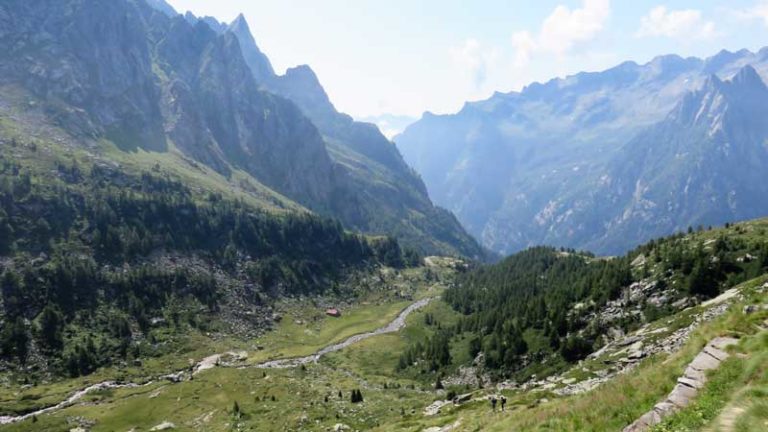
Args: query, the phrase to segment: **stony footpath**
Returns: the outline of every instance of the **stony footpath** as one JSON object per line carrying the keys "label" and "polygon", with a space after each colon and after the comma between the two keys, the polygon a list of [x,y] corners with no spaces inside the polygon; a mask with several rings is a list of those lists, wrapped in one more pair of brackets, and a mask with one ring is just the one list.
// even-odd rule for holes
{"label": "stony footpath", "polygon": [[679,378],[676,385],[664,401],[657,404],[649,411],[623,430],[623,432],[642,432],[659,423],[666,417],[689,405],[691,401],[705,385],[707,381],[706,372],[718,368],[723,361],[730,356],[725,350],[728,346],[738,343],[737,339],[725,337],[719,337],[709,342],[705,347],[688,365],[682,377]]}

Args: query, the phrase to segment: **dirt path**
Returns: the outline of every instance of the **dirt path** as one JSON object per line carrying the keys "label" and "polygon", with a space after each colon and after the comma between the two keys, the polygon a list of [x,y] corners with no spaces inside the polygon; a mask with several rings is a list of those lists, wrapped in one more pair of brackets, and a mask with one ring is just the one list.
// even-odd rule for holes
{"label": "dirt path", "polygon": [[[406,319],[411,313],[425,306],[434,299],[434,297],[417,301],[406,308],[391,322],[385,326],[370,332],[352,336],[339,343],[330,345],[309,356],[297,358],[270,361],[254,365],[259,368],[288,368],[314,362],[320,359],[323,355],[343,349],[351,345],[374,336],[398,331],[404,327]],[[73,405],[89,393],[100,390],[126,388],[136,388],[152,384],[157,381],[151,380],[145,383],[119,383],[112,381],[106,381],[89,386],[75,392],[62,402],[30,413],[18,416],[0,416],[0,425],[10,424],[26,420],[33,417],[54,412]],[[214,354],[203,359],[192,368],[193,375],[215,367],[226,356],[242,359],[248,354],[241,352],[230,352],[223,354]],[[178,372],[159,377],[174,382],[179,382],[183,380],[183,375],[188,374],[189,368]]]}
{"label": "dirt path", "polygon": [[714,430],[721,432],[733,432],[737,421],[739,417],[746,411],[743,407],[735,406],[729,406],[725,408],[715,421],[716,428]]}
{"label": "dirt path", "polygon": [[385,326],[368,333],[364,333],[352,336],[339,343],[330,345],[309,356],[294,358],[276,360],[264,362],[256,365],[259,368],[289,368],[316,362],[324,355],[341,350],[351,345],[372,337],[379,335],[396,332],[405,327],[405,322],[408,316],[415,311],[422,308],[431,302],[435,297],[417,301],[406,308],[391,322]]}

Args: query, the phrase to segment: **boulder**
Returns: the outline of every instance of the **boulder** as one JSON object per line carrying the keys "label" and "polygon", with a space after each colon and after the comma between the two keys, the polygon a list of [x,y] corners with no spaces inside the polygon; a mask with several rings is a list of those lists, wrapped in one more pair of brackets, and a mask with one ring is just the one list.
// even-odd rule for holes
{"label": "boulder", "polygon": [[171,430],[176,428],[176,426],[173,422],[165,421],[161,423],[150,429],[148,430],[151,432],[163,431],[167,430]]}
{"label": "boulder", "polygon": [[677,309],[684,309],[695,304],[696,302],[694,298],[688,297],[684,297],[672,303],[672,306]]}
{"label": "boulder", "polygon": [[617,343],[617,346],[621,347],[637,343],[638,342],[642,341],[642,338],[638,336],[630,336]]}
{"label": "boulder", "polygon": [[666,416],[677,411],[677,406],[669,401],[667,401],[656,404],[653,409],[656,412],[662,417]]}
{"label": "boulder", "polygon": [[472,393],[466,393],[468,394],[464,394],[456,396],[453,400],[454,404],[458,404],[469,401],[472,397]]}
{"label": "boulder", "polygon": [[634,267],[641,267],[645,265],[647,260],[644,254],[640,254],[631,262],[631,266]]}

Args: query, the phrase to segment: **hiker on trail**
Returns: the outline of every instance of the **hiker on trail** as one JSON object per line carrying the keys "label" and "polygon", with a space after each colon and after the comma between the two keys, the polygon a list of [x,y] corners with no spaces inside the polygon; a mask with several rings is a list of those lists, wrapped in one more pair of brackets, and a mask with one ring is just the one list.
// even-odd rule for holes
{"label": "hiker on trail", "polygon": [[495,411],[497,403],[497,400],[495,396],[491,396],[490,403],[491,401],[492,411],[496,412]]}
{"label": "hiker on trail", "polygon": [[503,411],[505,410],[505,406],[507,401],[506,397],[502,395],[501,398],[501,411]]}

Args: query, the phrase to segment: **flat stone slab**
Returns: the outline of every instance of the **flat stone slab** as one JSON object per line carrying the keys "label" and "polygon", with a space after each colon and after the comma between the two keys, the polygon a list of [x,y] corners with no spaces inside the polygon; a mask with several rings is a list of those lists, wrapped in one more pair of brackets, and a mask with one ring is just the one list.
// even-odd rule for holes
{"label": "flat stone slab", "polygon": [[712,340],[708,345],[721,350],[725,350],[729,346],[734,345],[738,343],[738,339],[733,338],[729,337],[719,337]]}
{"label": "flat stone slab", "polygon": [[683,408],[689,405],[691,400],[697,395],[698,391],[697,389],[683,384],[677,384],[669,395],[667,400],[672,403],[681,408]]}
{"label": "flat stone slab", "polygon": [[717,368],[729,355],[725,350],[728,346],[738,343],[737,339],[726,337],[718,337],[709,342],[688,365],[683,375],[677,379],[677,383],[664,402],[656,404],[653,409],[647,412],[630,425],[624,428],[622,432],[642,432],[661,422],[663,418],[689,405],[692,399],[696,397],[699,389],[703,387],[707,380],[706,371]]}
{"label": "flat stone slab", "polygon": [[689,365],[686,369],[684,373],[684,377],[694,381],[705,382],[707,378],[705,372],[694,368]]}
{"label": "flat stone slab", "polygon": [[733,288],[724,292],[716,298],[706,301],[701,304],[702,307],[707,307],[718,304],[722,303],[738,295],[740,290],[737,288]]}
{"label": "flat stone slab", "polygon": [[691,367],[695,369],[700,371],[704,371],[711,370],[716,368],[720,365],[721,361],[703,351],[699,353],[689,365]]}
{"label": "flat stone slab", "polygon": [[722,362],[723,361],[729,357],[728,353],[712,346],[708,346],[704,348],[703,352],[707,353],[708,354]]}
{"label": "flat stone slab", "polygon": [[654,410],[655,410],[660,413],[667,415],[670,413],[676,412],[679,408],[677,406],[667,401],[666,401],[658,403],[654,406]]}
{"label": "flat stone slab", "polygon": [[694,388],[699,389],[703,387],[704,386],[704,382],[702,380],[692,379],[685,376],[678,378],[678,383]]}

